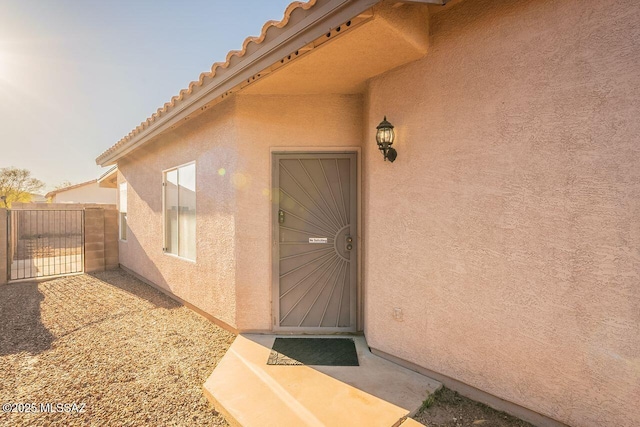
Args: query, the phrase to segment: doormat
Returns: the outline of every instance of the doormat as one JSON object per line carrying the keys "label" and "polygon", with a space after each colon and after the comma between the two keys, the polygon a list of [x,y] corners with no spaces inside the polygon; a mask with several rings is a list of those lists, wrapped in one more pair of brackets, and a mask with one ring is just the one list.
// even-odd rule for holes
{"label": "doormat", "polygon": [[354,341],[351,339],[339,338],[276,338],[271,351],[267,364],[270,365],[313,365],[336,366],[359,366],[357,354]]}

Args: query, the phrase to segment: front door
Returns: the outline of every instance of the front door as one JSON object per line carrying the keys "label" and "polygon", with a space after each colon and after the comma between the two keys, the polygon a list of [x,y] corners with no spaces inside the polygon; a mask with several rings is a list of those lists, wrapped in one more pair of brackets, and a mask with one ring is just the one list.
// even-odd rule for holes
{"label": "front door", "polygon": [[310,332],[352,332],[356,330],[357,245],[357,188],[356,153],[316,153],[292,154],[274,154],[274,235],[274,329]]}

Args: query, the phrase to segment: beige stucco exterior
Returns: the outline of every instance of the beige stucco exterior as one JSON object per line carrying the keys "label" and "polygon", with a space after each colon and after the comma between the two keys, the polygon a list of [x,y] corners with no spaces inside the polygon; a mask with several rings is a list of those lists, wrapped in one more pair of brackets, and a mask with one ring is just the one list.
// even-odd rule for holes
{"label": "beige stucco exterior", "polygon": [[[284,150],[361,150],[361,292],[363,327],[369,346],[562,422],[577,426],[640,426],[640,249],[640,159],[637,140],[640,133],[640,3],[609,0],[526,0],[506,2],[457,0],[443,8],[404,6],[388,1],[349,37],[324,45],[292,63],[118,160],[118,182],[128,181],[128,239],[120,244],[120,264],[239,331],[271,331],[271,151]],[[196,161],[197,251],[195,263],[163,253],[162,170]],[[409,61],[419,51],[421,58],[372,78],[362,62],[349,67],[344,55],[366,46],[377,25],[386,31]],[[396,127],[398,160],[385,163],[375,145],[375,127],[385,114]],[[405,8],[422,8],[423,29],[414,21],[397,37]],[[341,73],[323,74],[336,54]]]}
{"label": "beige stucco exterior", "polygon": [[[373,144],[364,144],[365,189],[365,333],[371,346],[574,426],[640,426],[640,159],[638,148],[640,101],[640,3],[611,1],[467,1],[433,16],[431,50],[424,59],[370,81],[365,141],[374,141],[375,126],[385,113],[396,127],[398,158],[393,164],[383,162]],[[402,308],[404,321],[393,320],[393,308]]]}
{"label": "beige stucco exterior", "polygon": [[[229,102],[200,119],[201,126],[178,129],[174,135],[169,135],[146,147],[135,152],[124,161],[118,163],[119,183],[127,181],[128,230],[126,242],[120,242],[120,263],[124,266],[224,322],[235,327],[236,321],[235,292],[235,225],[233,215],[235,204],[231,197],[229,186],[223,186],[222,178],[217,173],[218,169],[235,162],[237,158],[233,145],[236,140],[236,131],[233,115],[235,103]],[[162,171],[196,160],[196,189],[197,235],[210,237],[197,239],[196,263],[163,253],[163,234]]]}
{"label": "beige stucco exterior", "polygon": [[238,327],[243,330],[271,330],[271,324],[271,207],[269,200],[273,195],[270,189],[271,173],[271,149],[299,150],[352,150],[360,145],[362,138],[362,95],[294,95],[290,96],[239,96],[237,103],[237,119],[240,159],[237,170],[250,172],[240,180],[247,180],[247,188],[238,192],[237,235],[239,246],[237,261],[248,268],[237,268],[237,317]]}
{"label": "beige stucco exterior", "polygon": [[[119,165],[119,182],[128,182],[128,241],[120,243],[120,263],[135,272],[231,326],[243,330],[271,330],[271,267],[270,210],[271,147],[335,148],[359,146],[362,139],[362,97],[358,95],[321,95],[317,96],[240,96],[204,114],[187,127],[182,128],[135,152]],[[162,171],[192,161],[196,162],[197,244],[196,263],[163,253],[162,184]]]}

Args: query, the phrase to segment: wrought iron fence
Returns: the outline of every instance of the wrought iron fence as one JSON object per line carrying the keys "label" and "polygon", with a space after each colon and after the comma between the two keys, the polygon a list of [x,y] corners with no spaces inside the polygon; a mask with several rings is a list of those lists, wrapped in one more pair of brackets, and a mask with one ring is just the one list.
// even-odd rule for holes
{"label": "wrought iron fence", "polygon": [[8,214],[8,236],[9,246],[8,250],[9,280],[17,280],[83,272],[84,268],[84,210],[10,210]]}

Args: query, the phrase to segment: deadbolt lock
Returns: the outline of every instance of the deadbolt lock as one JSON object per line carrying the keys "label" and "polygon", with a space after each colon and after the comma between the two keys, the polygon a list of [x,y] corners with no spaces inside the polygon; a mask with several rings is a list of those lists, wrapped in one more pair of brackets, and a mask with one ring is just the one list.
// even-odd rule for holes
{"label": "deadbolt lock", "polygon": [[353,242],[353,238],[351,236],[347,236],[346,238],[346,242],[348,243],[352,243]]}

